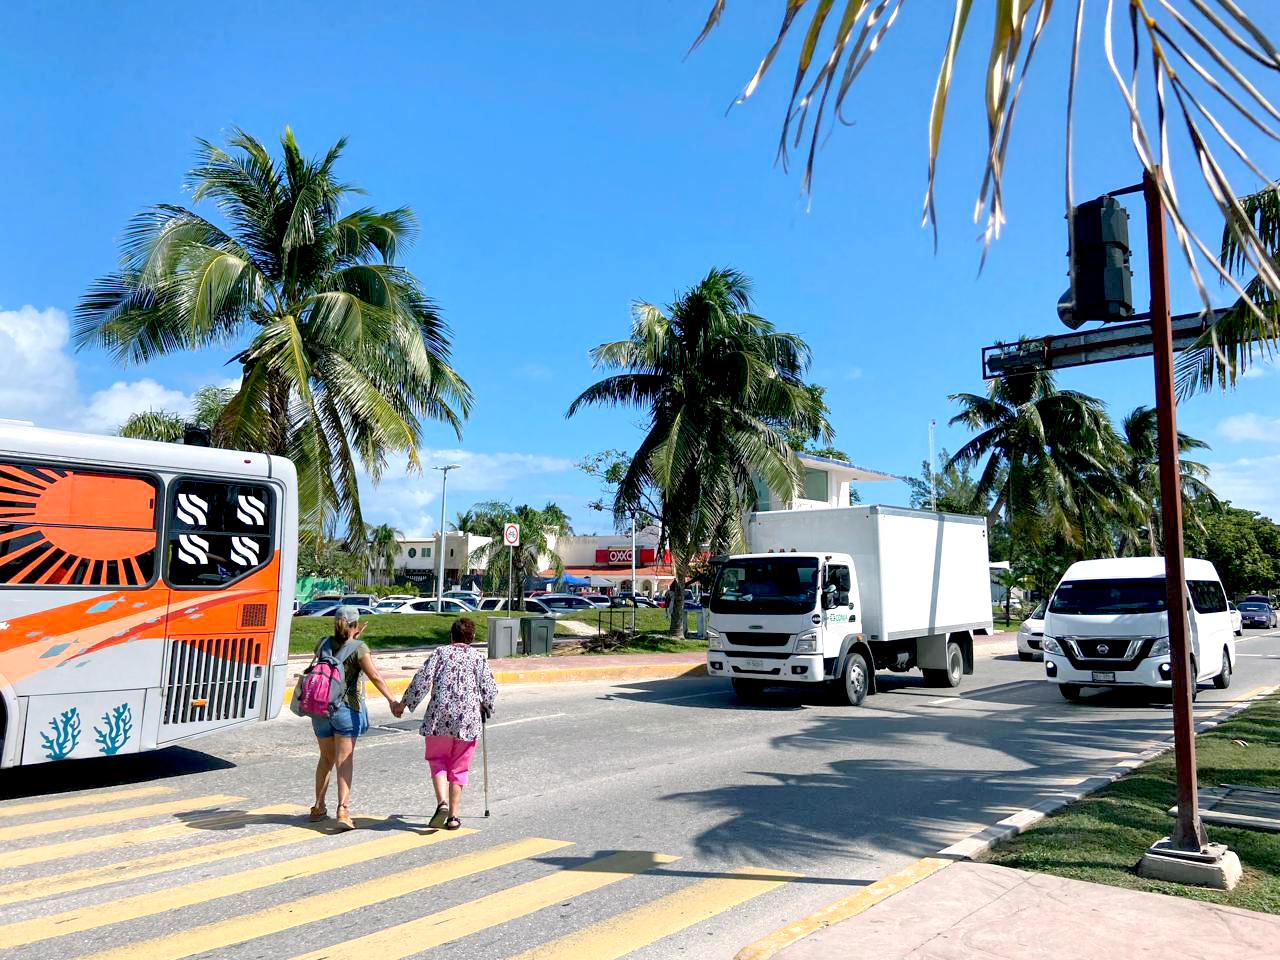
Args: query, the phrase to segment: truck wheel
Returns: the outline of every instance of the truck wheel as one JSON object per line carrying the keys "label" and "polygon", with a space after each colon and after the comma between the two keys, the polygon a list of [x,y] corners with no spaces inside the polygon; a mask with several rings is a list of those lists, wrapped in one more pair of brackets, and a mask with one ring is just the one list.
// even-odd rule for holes
{"label": "truck wheel", "polygon": [[1067,700],[1071,702],[1080,702],[1082,695],[1081,687],[1076,684],[1064,684],[1057,685],[1062,696]]}
{"label": "truck wheel", "polygon": [[756,681],[732,678],[731,683],[733,692],[738,700],[745,703],[758,703],[763,699],[764,684]]}
{"label": "truck wheel", "polygon": [[946,649],[947,669],[926,669],[922,670],[927,686],[955,688],[959,686],[963,675],[963,655],[959,645],[949,641]]}
{"label": "truck wheel", "polygon": [[849,655],[839,689],[839,697],[842,703],[846,703],[850,706],[860,706],[864,701],[870,686],[870,673],[865,659],[861,654],[854,652]]}
{"label": "truck wheel", "polygon": [[1232,670],[1228,651],[1224,648],[1223,652],[1221,672],[1212,680],[1216,689],[1226,689],[1230,686],[1232,678]]}

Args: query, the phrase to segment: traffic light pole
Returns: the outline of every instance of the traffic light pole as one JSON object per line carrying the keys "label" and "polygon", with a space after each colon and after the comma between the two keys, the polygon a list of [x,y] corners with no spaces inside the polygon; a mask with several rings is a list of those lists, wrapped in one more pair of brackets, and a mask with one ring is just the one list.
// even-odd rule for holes
{"label": "traffic light pole", "polygon": [[1142,185],[1146,208],[1151,299],[1150,322],[1152,331],[1162,519],[1171,670],[1177,791],[1177,824],[1172,839],[1174,848],[1199,853],[1208,843],[1199,815],[1196,752],[1192,694],[1196,680],[1189,650],[1184,563],[1182,502],[1174,382],[1173,337],[1168,291],[1168,268],[1163,205],[1156,180],[1147,172]]}

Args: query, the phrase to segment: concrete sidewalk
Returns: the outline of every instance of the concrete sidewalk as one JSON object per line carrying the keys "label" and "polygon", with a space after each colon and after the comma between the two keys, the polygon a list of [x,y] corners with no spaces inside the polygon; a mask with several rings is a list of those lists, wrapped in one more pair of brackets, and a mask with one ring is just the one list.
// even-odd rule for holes
{"label": "concrete sidewalk", "polygon": [[771,956],[781,960],[832,960],[850,957],[874,957],[878,960],[1077,960],[1165,960],[1171,956],[1203,960],[1244,960],[1280,957],[1280,916],[1161,894],[1141,892],[981,863],[955,862],[854,916],[818,931],[778,951],[740,952],[741,959]]}

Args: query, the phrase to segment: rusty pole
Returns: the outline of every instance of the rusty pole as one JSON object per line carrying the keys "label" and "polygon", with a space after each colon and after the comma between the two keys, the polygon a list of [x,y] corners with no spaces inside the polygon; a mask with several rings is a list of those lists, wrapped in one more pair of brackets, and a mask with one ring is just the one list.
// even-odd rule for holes
{"label": "rusty pole", "polygon": [[1163,205],[1156,182],[1148,172],[1142,180],[1146,205],[1152,326],[1162,523],[1163,530],[1172,688],[1178,815],[1172,843],[1181,850],[1200,851],[1208,843],[1198,812],[1197,774],[1192,693],[1196,679],[1192,671],[1186,611],[1182,511],[1171,322],[1168,293],[1168,274]]}

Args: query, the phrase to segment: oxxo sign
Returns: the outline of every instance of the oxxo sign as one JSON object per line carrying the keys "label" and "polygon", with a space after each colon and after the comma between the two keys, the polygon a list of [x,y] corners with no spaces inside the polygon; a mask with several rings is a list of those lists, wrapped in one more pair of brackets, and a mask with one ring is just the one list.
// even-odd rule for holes
{"label": "oxxo sign", "polygon": [[[596,564],[628,564],[632,562],[632,549],[628,546],[621,546],[595,550]],[[638,564],[650,564],[654,562],[657,551],[653,548],[639,548]]]}

